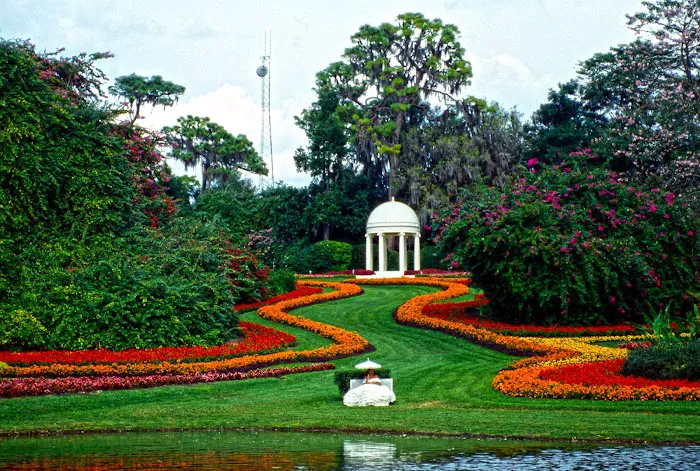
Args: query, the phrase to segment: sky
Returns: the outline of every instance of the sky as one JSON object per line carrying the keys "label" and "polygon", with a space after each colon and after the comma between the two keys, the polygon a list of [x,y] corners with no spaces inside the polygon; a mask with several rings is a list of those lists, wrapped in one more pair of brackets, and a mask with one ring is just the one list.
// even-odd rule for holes
{"label": "sky", "polygon": [[[460,41],[473,68],[472,84],[462,93],[498,102],[507,108],[516,107],[526,121],[536,108],[547,100],[548,90],[575,77],[578,62],[633,39],[633,33],[627,28],[625,15],[644,10],[639,0],[257,0],[0,0],[0,38],[30,40],[40,50],[52,51],[65,47],[64,55],[109,51],[115,56],[98,64],[111,79],[133,73],[144,76],[159,75],[188,89],[176,106],[166,109],[147,109],[139,124],[154,129],[176,124],[177,117],[187,115],[208,116],[234,134],[244,134],[259,147],[261,128],[261,80],[255,73],[263,55],[265,31],[271,33],[270,98],[272,139],[275,179],[293,185],[306,185],[310,176],[297,172],[293,160],[294,150],[306,144],[306,138],[293,119],[314,101],[315,74],[340,58],[345,48],[351,46],[350,37],[364,24],[376,25],[394,21],[399,13],[416,12],[457,25],[461,33]],[[179,164],[171,163],[176,174],[185,173]]]}

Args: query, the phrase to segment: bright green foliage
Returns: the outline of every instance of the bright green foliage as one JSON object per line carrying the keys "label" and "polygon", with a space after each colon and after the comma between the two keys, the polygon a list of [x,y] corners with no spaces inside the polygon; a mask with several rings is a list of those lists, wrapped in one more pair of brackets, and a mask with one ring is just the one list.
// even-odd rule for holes
{"label": "bright green foliage", "polygon": [[43,346],[43,342],[48,333],[45,327],[32,315],[26,311],[18,309],[9,312],[0,318],[0,349],[14,348],[25,349],[35,349]]}
{"label": "bright green foliage", "polygon": [[[208,345],[220,343],[235,335],[237,320],[233,307],[234,302],[249,296],[238,288],[233,295],[231,284],[246,281],[251,274],[239,269],[234,271],[229,247],[221,230],[215,226],[182,220],[163,230],[134,230],[124,239],[101,238],[80,249],[57,243],[43,244],[24,254],[26,264],[20,289],[25,295],[16,302],[45,327],[48,333],[35,339],[45,347],[76,349],[105,347],[115,349],[152,347],[166,345]],[[15,342],[14,347],[25,346]]]}
{"label": "bright green foliage", "polygon": [[[79,241],[99,234],[118,233],[133,224],[141,216],[132,203],[137,193],[131,181],[132,172],[118,139],[109,135],[111,115],[91,105],[92,97],[99,94],[86,87],[91,78],[101,75],[92,69],[92,61],[79,58],[61,60],[37,55],[31,45],[0,40],[0,267],[0,299],[9,296],[15,291],[23,263],[21,255],[24,248],[32,245],[36,239],[55,237],[60,234]],[[72,66],[76,61],[91,72],[79,76]],[[81,88],[76,88],[64,75],[69,75],[81,83]]]}
{"label": "bright green foliage", "polygon": [[149,78],[133,74],[125,76],[117,77],[114,85],[109,87],[109,93],[125,100],[129,107],[130,123],[133,126],[136,120],[140,117],[141,106],[148,104],[154,107],[162,105],[164,108],[175,105],[179,97],[185,93],[185,87],[163,79],[160,75],[156,75]]}
{"label": "bright green foliage", "polygon": [[482,187],[465,192],[465,202],[434,222],[438,243],[452,264],[472,271],[474,281],[483,286],[495,317],[521,323],[581,325],[607,324],[630,320],[640,321],[645,313],[662,305],[670,305],[673,313],[686,311],[691,306],[686,292],[695,285],[700,274],[700,246],[696,223],[682,201],[669,192],[639,190],[595,163],[597,159],[588,153],[575,153],[563,165],[543,166],[531,161],[533,168],[502,189]]}
{"label": "bright green foliage", "polygon": [[[170,175],[158,150],[159,138],[138,127],[113,124],[115,114],[97,107],[101,73],[92,63],[106,54],[57,59],[50,55],[38,55],[29,44],[2,41],[0,51],[0,348],[120,348],[172,345],[211,345],[231,339],[238,332],[233,303],[259,299],[289,284],[289,275],[272,284],[265,269],[250,249],[237,247],[228,232],[214,222],[191,216],[173,221],[175,205],[167,192],[174,191],[188,199],[193,189],[186,181],[180,188],[167,188]],[[227,162],[244,158],[253,147],[248,140],[221,134],[229,140],[216,146],[228,149]]]}
{"label": "bright green foliage", "polygon": [[202,175],[202,191],[206,190],[214,183],[225,184],[234,171],[243,170],[258,174],[267,175],[266,165],[255,149],[251,141],[244,135],[234,136],[221,126],[213,122],[207,117],[188,116],[178,118],[178,125],[164,128],[163,131],[171,142],[172,147],[171,156],[184,163],[186,169],[201,167]]}
{"label": "bright green foliage", "polygon": [[96,234],[120,231],[133,221],[131,202],[136,193],[130,182],[130,171],[127,160],[123,158],[118,140],[108,135],[110,115],[86,104],[79,105],[61,95],[71,95],[64,89],[62,94],[54,89],[50,80],[44,80],[37,70],[52,65],[36,55],[30,46],[9,42],[0,42],[0,182],[0,240],[21,239],[25,242],[35,234],[69,234],[73,237],[81,238]]}

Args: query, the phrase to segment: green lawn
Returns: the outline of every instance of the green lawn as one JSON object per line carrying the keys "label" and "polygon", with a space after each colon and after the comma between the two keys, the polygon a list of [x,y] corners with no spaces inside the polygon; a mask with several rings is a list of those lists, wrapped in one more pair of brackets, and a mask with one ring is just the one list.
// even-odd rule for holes
{"label": "green lawn", "polygon": [[[285,378],[227,382],[65,396],[34,397],[0,400],[0,433],[82,430],[125,430],[240,427],[245,428],[310,429],[329,429],[515,436],[536,438],[603,439],[700,442],[700,403],[615,402],[510,398],[493,390],[490,383],[496,373],[514,359],[445,334],[401,326],[393,322],[392,313],[398,305],[414,296],[431,292],[431,288],[415,286],[364,286],[365,295],[312,306],[294,312],[300,315],[358,332],[378,348],[370,357],[391,369],[398,401],[389,408],[345,408],[333,380],[333,371],[292,375]],[[281,327],[297,336],[300,348],[323,345],[326,341],[304,331]],[[333,361],[339,368],[350,368],[365,356]],[[242,316],[247,320],[259,320],[253,312]]]}

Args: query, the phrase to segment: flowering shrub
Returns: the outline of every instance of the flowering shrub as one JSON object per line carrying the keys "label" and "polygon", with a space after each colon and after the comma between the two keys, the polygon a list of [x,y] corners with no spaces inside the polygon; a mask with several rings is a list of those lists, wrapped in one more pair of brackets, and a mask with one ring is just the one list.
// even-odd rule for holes
{"label": "flowering shrub", "polygon": [[289,374],[334,369],[334,365],[325,363],[307,365],[289,368],[285,367],[262,369],[257,369],[245,372],[213,372],[169,375],[165,374],[156,374],[145,376],[101,376],[97,377],[27,378],[0,379],[0,397],[34,396],[52,394],[60,394],[106,390],[143,388],[168,385],[249,379],[271,377],[277,377]]}
{"label": "flowering shrub", "polygon": [[239,324],[244,336],[240,342],[212,347],[165,347],[149,349],[131,349],[120,351],[114,351],[105,349],[83,350],[59,350],[16,352],[0,351],[0,361],[15,366],[62,364],[96,364],[119,363],[154,362],[176,360],[194,360],[217,359],[238,356],[255,352],[269,351],[291,345],[297,340],[294,336],[272,328],[244,321]]}
{"label": "flowering shrub", "polygon": [[641,321],[643,313],[670,303],[675,311],[685,312],[690,306],[686,291],[700,282],[700,248],[697,224],[683,203],[673,193],[657,189],[645,191],[627,184],[614,173],[592,164],[597,158],[587,151],[576,153],[560,165],[546,166],[533,162],[531,172],[513,180],[505,189],[482,187],[464,194],[465,202],[434,221],[433,226],[436,241],[452,263],[471,269],[473,281],[483,286],[496,319],[517,323],[575,325],[614,324],[629,320]]}

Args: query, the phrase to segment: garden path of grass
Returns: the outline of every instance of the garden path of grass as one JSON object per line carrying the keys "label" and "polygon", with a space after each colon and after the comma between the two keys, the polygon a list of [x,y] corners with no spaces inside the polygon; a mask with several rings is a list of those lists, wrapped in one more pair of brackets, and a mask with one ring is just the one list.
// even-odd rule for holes
{"label": "garden path of grass", "polygon": [[[298,374],[276,379],[264,379],[61,396],[34,397],[0,400],[0,434],[50,431],[236,428],[301,429],[323,429],[488,435],[556,439],[631,440],[700,442],[700,404],[677,402],[616,402],[511,398],[492,389],[491,382],[496,373],[512,361],[513,357],[476,346],[464,340],[441,333],[397,325],[391,316],[397,306],[414,296],[431,292],[433,288],[414,286],[364,286],[365,295],[311,306],[293,312],[299,315],[359,332],[378,349],[369,357],[391,369],[398,401],[388,408],[345,408],[333,379],[333,371]],[[297,336],[300,350],[328,343],[307,331],[274,325]],[[350,368],[368,355],[332,361],[339,369]],[[270,325],[251,313],[242,317]]]}

